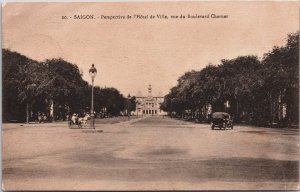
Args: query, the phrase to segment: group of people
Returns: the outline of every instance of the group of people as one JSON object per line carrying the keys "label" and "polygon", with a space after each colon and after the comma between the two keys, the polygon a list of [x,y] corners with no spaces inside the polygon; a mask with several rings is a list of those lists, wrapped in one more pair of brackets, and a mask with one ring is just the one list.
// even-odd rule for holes
{"label": "group of people", "polygon": [[46,122],[47,120],[47,115],[44,113],[40,113],[40,111],[37,115],[38,123]]}
{"label": "group of people", "polygon": [[68,116],[68,123],[70,127],[72,124],[77,125],[81,125],[86,124],[89,119],[90,119],[90,114],[88,113],[86,113],[82,116],[84,117],[78,117],[80,116],[76,113],[73,113],[72,116]]}

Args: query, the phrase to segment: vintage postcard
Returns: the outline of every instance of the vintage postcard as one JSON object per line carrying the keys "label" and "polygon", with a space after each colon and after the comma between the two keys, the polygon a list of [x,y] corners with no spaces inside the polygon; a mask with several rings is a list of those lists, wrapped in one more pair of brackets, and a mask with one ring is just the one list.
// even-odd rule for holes
{"label": "vintage postcard", "polygon": [[299,1],[172,1],[140,2],[89,2],[8,3],[2,4],[2,185],[4,191],[40,190],[55,191],[94,190],[299,190]]}

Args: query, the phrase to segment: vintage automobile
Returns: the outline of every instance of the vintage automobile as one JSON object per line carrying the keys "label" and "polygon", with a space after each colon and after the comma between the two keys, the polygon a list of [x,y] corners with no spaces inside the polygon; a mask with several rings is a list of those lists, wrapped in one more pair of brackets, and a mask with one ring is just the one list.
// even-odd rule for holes
{"label": "vintage automobile", "polygon": [[213,131],[216,127],[220,129],[226,130],[228,128],[233,129],[233,122],[229,114],[224,112],[216,112],[212,114],[211,121],[211,128]]}

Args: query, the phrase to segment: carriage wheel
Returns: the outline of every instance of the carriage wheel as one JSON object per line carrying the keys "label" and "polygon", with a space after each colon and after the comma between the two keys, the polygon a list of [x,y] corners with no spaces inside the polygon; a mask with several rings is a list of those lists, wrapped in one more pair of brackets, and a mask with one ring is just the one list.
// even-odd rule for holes
{"label": "carriage wheel", "polygon": [[69,121],[68,126],[71,130],[72,128],[73,123],[71,122],[70,123]]}

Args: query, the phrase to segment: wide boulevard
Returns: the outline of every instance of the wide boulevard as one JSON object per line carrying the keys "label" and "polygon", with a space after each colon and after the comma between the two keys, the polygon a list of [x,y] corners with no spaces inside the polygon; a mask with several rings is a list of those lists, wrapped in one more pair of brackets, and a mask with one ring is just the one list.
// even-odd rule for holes
{"label": "wide boulevard", "polygon": [[149,117],[133,118],[129,121],[124,120],[125,116],[122,121],[117,119],[105,119],[96,121],[96,130],[74,128],[70,130],[65,122],[34,124],[2,124],[3,144],[3,188],[7,190],[150,190],[159,189],[163,190],[222,189],[271,189],[298,189],[299,153],[298,149],[299,139],[298,129],[292,128],[268,128],[240,125],[235,125],[234,130],[211,130],[209,124],[199,124],[166,117]]}

